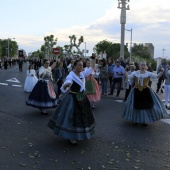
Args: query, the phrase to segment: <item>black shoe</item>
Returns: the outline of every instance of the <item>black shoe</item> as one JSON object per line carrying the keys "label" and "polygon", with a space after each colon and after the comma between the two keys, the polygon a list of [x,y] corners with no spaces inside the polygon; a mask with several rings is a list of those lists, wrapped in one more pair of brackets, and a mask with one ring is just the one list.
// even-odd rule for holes
{"label": "black shoe", "polygon": [[144,123],[141,125],[145,127],[149,124]]}
{"label": "black shoe", "polygon": [[165,108],[168,110],[170,110],[170,107],[166,105],[165,104]]}
{"label": "black shoe", "polygon": [[113,95],[113,93],[109,93],[108,95]]}
{"label": "black shoe", "polygon": [[74,140],[69,140],[69,143],[72,145],[77,145],[77,142]]}
{"label": "black shoe", "polygon": [[48,112],[47,114],[46,110],[40,108],[42,116],[43,115],[48,115]]}
{"label": "black shoe", "polygon": [[160,91],[156,90],[156,94],[157,93]]}

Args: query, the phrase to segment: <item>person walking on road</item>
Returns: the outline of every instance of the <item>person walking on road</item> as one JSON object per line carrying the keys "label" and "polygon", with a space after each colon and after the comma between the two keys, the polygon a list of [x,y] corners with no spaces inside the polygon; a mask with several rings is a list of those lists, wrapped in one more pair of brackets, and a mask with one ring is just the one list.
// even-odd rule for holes
{"label": "person walking on road", "polygon": [[20,72],[24,71],[23,70],[22,65],[23,67],[23,59],[20,57],[18,61],[19,71]]}
{"label": "person walking on road", "polygon": [[170,103],[170,71],[169,69],[166,75],[164,86],[165,94],[165,108],[168,110],[170,110],[170,105],[167,104]]}
{"label": "person walking on road", "polygon": [[124,67],[120,65],[120,61],[118,60],[116,60],[116,66],[113,67],[112,74],[113,75],[112,78],[113,80],[111,90],[109,94],[109,95],[113,95],[114,89],[115,89],[115,85],[118,84],[117,94],[116,97],[118,97],[120,93],[121,90],[122,80],[123,75],[124,77],[125,71]]}
{"label": "person walking on road", "polygon": [[163,118],[167,115],[167,112],[162,102],[154,91],[148,86],[150,78],[158,78],[162,76],[164,72],[164,68],[160,67],[159,74],[155,74],[146,70],[146,61],[145,63],[144,61],[140,63],[140,70],[136,71],[129,75],[128,76],[126,72],[126,76],[130,79],[135,79],[135,86],[131,91],[128,98],[126,103],[125,108],[123,115],[123,118],[130,122],[137,123],[141,124],[145,126],[149,123],[151,123],[159,120]]}
{"label": "person walking on road", "polygon": [[[123,101],[124,103],[126,101],[131,90],[134,85],[134,81],[135,80],[126,78],[125,81],[125,86],[126,90],[125,93],[125,97]],[[128,65],[126,65],[126,69],[124,70],[126,70],[128,75],[132,74],[132,72],[134,72],[136,68],[134,64],[134,63],[131,62],[128,67]]]}
{"label": "person walking on road", "polygon": [[[93,78],[94,73],[94,69],[90,75],[86,77],[86,81],[85,86],[86,90],[85,91],[93,109],[95,108],[95,103],[100,101],[101,95],[99,86],[97,81]],[[92,61],[93,62],[94,60],[94,63],[90,63],[92,62],[90,60],[87,60],[86,65],[86,66],[88,66],[83,69],[88,70],[92,65],[93,70],[95,66],[95,60],[94,58]]]}
{"label": "person walking on road", "polygon": [[36,73],[34,69],[33,70],[33,65],[29,65],[29,67],[27,71],[27,75],[24,86],[24,91],[27,92],[31,92],[38,80],[37,76],[36,78]]}
{"label": "person walking on road", "polygon": [[65,79],[65,69],[63,67],[63,62],[59,61],[58,66],[55,70],[55,74],[54,78],[55,76],[55,81],[57,85],[58,94],[60,97],[61,91],[60,89]]}
{"label": "person walking on road", "polygon": [[3,65],[5,70],[7,70],[8,66],[8,62],[6,58],[4,58],[4,64]]}
{"label": "person walking on road", "polygon": [[90,68],[86,70],[82,71],[83,69],[83,62],[80,60],[76,60],[73,65],[73,69],[66,78],[66,80],[64,83],[61,88],[62,92],[65,93],[69,91],[61,102],[56,109],[49,121],[48,126],[50,128],[54,131],[55,134],[61,137],[69,140],[71,144],[77,144],[77,140],[83,140],[92,138],[93,130],[95,125],[95,121],[90,105],[90,103],[87,97],[84,92],[85,92],[85,77],[90,75],[94,68]]}
{"label": "person walking on road", "polygon": [[99,77],[101,82],[101,91],[102,91],[101,95],[103,95],[107,96],[108,90],[108,81],[109,77],[108,72],[108,66],[105,59],[102,59],[100,62],[100,63],[99,67],[100,71]]}
{"label": "person walking on road", "polygon": [[39,72],[39,79],[37,83],[34,87],[32,91],[29,96],[28,100],[26,102],[27,105],[30,106],[40,109],[42,114],[46,115],[48,114],[45,109],[55,108],[58,104],[59,100],[59,98],[57,94],[54,89],[54,86],[51,79],[52,74],[51,71],[55,66],[56,68],[56,63],[52,63],[54,64],[50,67],[49,66],[50,62],[46,59],[44,59],[43,64],[44,65],[40,67]]}
{"label": "person walking on road", "polygon": [[168,66],[167,61],[166,59],[162,59],[162,61],[158,68],[157,73],[161,72],[160,71],[160,67],[164,69],[164,72],[161,77],[159,77],[157,85],[157,88],[156,93],[159,93],[160,87],[161,89],[161,93],[163,93],[163,88],[161,87],[161,83],[162,85],[165,79],[165,75],[167,72],[169,68],[169,64]]}

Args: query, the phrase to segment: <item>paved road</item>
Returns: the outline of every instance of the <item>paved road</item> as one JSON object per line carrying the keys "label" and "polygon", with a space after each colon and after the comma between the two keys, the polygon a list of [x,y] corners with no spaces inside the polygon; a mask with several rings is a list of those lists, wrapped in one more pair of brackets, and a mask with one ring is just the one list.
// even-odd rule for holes
{"label": "paved road", "polygon": [[[23,73],[19,72],[17,67],[15,66],[7,70],[0,70],[0,166],[0,170],[30,170],[34,169],[47,170],[74,170],[78,169],[83,170],[101,170],[105,169],[124,170],[131,170],[135,169],[146,170],[163,170],[170,169],[170,133],[169,124],[162,121],[159,121],[146,127],[139,126],[135,126],[121,119],[125,104],[120,101],[124,95],[124,91],[122,91],[120,97],[118,98],[108,96],[102,98],[101,102],[97,104],[94,113],[96,120],[96,125],[94,137],[92,140],[78,142],[78,146],[72,146],[65,140],[57,137],[53,133],[47,126],[48,121],[50,116],[42,116],[38,110],[25,105],[25,101],[27,100],[28,94],[23,91],[23,87],[26,75],[26,70],[27,66],[25,63]],[[15,82],[5,81],[14,78],[20,82]],[[51,109],[48,113],[52,114],[55,109]],[[164,121],[170,119],[169,114]],[[7,85],[1,84],[2,83],[9,84]],[[19,86],[11,86],[13,85],[21,85]],[[163,94],[159,94],[163,98]]]}

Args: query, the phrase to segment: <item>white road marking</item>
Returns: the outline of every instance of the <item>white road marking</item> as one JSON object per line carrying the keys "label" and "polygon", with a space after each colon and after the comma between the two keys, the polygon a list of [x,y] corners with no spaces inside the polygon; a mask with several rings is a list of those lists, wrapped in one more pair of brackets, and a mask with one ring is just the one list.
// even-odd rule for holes
{"label": "white road marking", "polygon": [[123,100],[114,100],[118,102],[123,102]]}
{"label": "white road marking", "polygon": [[0,85],[6,85],[7,86],[9,84],[5,83],[0,83]]}
{"label": "white road marking", "polygon": [[161,121],[165,123],[170,124],[170,119],[161,119]]}
{"label": "white road marking", "polygon": [[18,87],[22,87],[22,85],[17,85],[13,84],[12,86]]}
{"label": "white road marking", "polygon": [[11,78],[13,79],[5,80],[11,82],[20,83],[16,78]]}

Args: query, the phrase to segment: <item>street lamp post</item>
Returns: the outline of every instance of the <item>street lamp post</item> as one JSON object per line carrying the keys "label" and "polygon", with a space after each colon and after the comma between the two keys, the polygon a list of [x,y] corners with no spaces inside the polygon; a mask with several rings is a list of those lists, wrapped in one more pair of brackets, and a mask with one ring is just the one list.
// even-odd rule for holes
{"label": "street lamp post", "polygon": [[[124,60],[124,45],[125,31],[126,17],[126,10],[130,10],[129,5],[128,6],[127,3],[128,2],[131,0],[118,0],[118,6],[117,8],[121,9],[120,21],[121,27],[121,44],[120,55]],[[127,5],[127,7],[125,6]]]}
{"label": "street lamp post", "polygon": [[14,38],[8,38],[8,59],[9,57],[9,40],[12,39],[16,39]]}
{"label": "street lamp post", "polygon": [[84,42],[85,44],[85,59],[86,57],[86,42]]}
{"label": "street lamp post", "polygon": [[164,58],[164,51],[166,51],[166,49],[164,49],[164,46],[162,50],[163,52],[162,58]]}
{"label": "street lamp post", "polygon": [[126,29],[124,30],[129,31],[131,32],[130,47],[130,62],[132,58],[132,28],[130,30]]}

